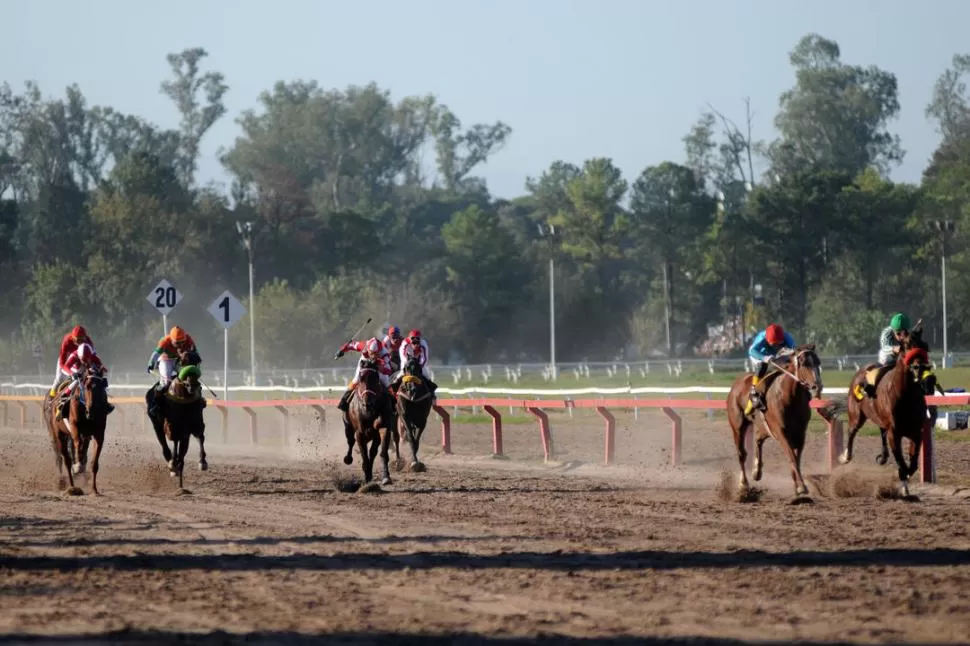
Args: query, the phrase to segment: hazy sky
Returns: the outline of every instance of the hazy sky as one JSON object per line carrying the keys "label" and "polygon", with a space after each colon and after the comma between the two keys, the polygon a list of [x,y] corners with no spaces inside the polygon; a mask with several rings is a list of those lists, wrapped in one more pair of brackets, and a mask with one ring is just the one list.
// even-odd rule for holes
{"label": "hazy sky", "polygon": [[756,113],[756,138],[771,138],[779,94],[794,83],[787,56],[800,37],[812,31],[837,41],[848,64],[873,64],[897,74],[902,113],[891,129],[902,137],[906,160],[892,175],[897,179],[917,181],[939,138],[923,114],[934,82],[956,53],[970,53],[970,3],[965,0],[818,0],[803,4],[776,0],[450,0],[262,0],[167,0],[161,3],[126,0],[4,0],[3,7],[4,38],[0,40],[0,78],[17,87],[30,78],[39,82],[44,93],[61,95],[65,86],[77,81],[92,104],[106,104],[172,128],[178,123],[175,107],[159,93],[159,83],[169,74],[165,54],[200,45],[209,51],[208,68],[224,72],[230,89],[226,97],[228,113],[203,140],[200,181],[226,180],[215,153],[237,137],[236,116],[277,80],[314,79],[329,88],[375,81],[395,97],[432,92],[467,124],[503,120],[514,128],[509,144],[476,174],[484,176],[494,194],[507,198],[522,193],[525,177],[538,174],[556,158],[578,163],[593,156],[611,156],[631,181],[646,166],[668,159],[683,160],[682,138],[708,102],[738,119],[743,116],[742,96],[750,96]]}

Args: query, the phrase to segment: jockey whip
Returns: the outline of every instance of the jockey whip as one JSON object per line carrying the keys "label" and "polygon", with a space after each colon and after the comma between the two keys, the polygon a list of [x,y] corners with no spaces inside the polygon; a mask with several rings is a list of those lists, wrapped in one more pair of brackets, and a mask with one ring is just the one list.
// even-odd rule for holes
{"label": "jockey whip", "polygon": [[[372,318],[368,317],[367,319],[350,338],[347,343],[351,342],[355,337],[359,336],[360,332],[369,324],[372,322]],[[335,355],[334,360],[339,359],[343,354],[339,351]]]}
{"label": "jockey whip", "polygon": [[200,380],[200,382],[210,393],[214,399],[219,399],[219,398],[208,385]]}

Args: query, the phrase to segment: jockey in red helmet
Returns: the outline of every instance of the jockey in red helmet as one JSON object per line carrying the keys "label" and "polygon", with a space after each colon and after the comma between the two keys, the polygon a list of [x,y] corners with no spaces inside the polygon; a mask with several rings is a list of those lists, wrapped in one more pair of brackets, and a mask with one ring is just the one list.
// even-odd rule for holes
{"label": "jockey in red helmet", "polygon": [[750,398],[745,409],[745,415],[751,414],[756,406],[764,411],[764,378],[772,362],[779,358],[784,358],[787,353],[794,349],[796,345],[794,339],[780,325],[773,323],[755,337],[749,349],[748,355],[755,367],[755,374],[752,379]]}
{"label": "jockey in red helmet", "polygon": [[388,329],[386,334],[382,342],[389,355],[389,361],[393,370],[400,370],[399,355],[399,350],[404,340],[400,327],[392,325]]}
{"label": "jockey in red helmet", "polygon": [[55,396],[57,385],[65,379],[70,378],[72,375],[65,367],[68,357],[77,350],[80,344],[85,343],[89,344],[93,350],[94,345],[87,332],[83,326],[77,325],[62,338],[55,371],[55,378],[52,384],[50,392],[51,397]]}
{"label": "jockey in red helmet", "polygon": [[337,359],[349,351],[356,351],[361,353],[361,357],[357,364],[354,376],[338,405],[338,409],[348,412],[350,399],[357,384],[363,363],[369,361],[376,364],[382,385],[388,388],[392,371],[389,361],[389,355],[383,343],[375,337],[365,341],[352,341],[343,345],[337,354]]}
{"label": "jockey in red helmet", "polygon": [[[410,359],[416,359],[421,367],[423,377],[427,383],[433,395],[438,386],[429,376],[427,366],[429,355],[429,347],[427,341],[423,338],[420,329],[412,329],[408,334],[404,341],[401,345],[399,350],[400,364],[401,371]],[[400,384],[403,375],[400,371],[391,386],[392,392],[396,392],[397,388]]]}

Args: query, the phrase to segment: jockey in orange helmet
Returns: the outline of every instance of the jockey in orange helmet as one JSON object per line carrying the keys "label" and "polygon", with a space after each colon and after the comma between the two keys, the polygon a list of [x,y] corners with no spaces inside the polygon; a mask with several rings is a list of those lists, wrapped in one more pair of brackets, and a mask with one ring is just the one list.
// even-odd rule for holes
{"label": "jockey in orange helmet", "polygon": [[356,351],[361,353],[361,357],[356,367],[354,376],[348,388],[343,395],[338,405],[338,409],[348,412],[350,399],[358,382],[362,364],[369,361],[377,365],[381,383],[386,389],[389,385],[389,379],[392,372],[387,349],[382,342],[375,337],[365,341],[352,341],[344,344],[338,352],[335,358],[339,358],[349,351]]}
{"label": "jockey in orange helmet", "polygon": [[150,375],[157,365],[159,372],[159,392],[164,392],[171,380],[175,375],[175,367],[181,352],[197,351],[193,338],[178,326],[174,326],[166,336],[160,339],[150,358],[147,371]]}
{"label": "jockey in orange helmet", "polygon": [[755,364],[755,374],[752,379],[750,399],[745,408],[745,415],[750,414],[756,406],[764,411],[764,395],[763,380],[772,361],[794,349],[796,344],[792,336],[779,325],[772,323],[754,338],[748,352],[749,359]]}

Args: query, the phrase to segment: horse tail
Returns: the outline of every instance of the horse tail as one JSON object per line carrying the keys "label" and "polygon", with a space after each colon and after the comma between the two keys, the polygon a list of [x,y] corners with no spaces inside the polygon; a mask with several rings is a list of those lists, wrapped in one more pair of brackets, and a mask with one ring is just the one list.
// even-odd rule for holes
{"label": "horse tail", "polygon": [[847,413],[848,409],[848,395],[844,399],[840,397],[840,398],[831,400],[827,406],[818,410],[824,414],[824,415],[829,417],[836,416],[840,414]]}

